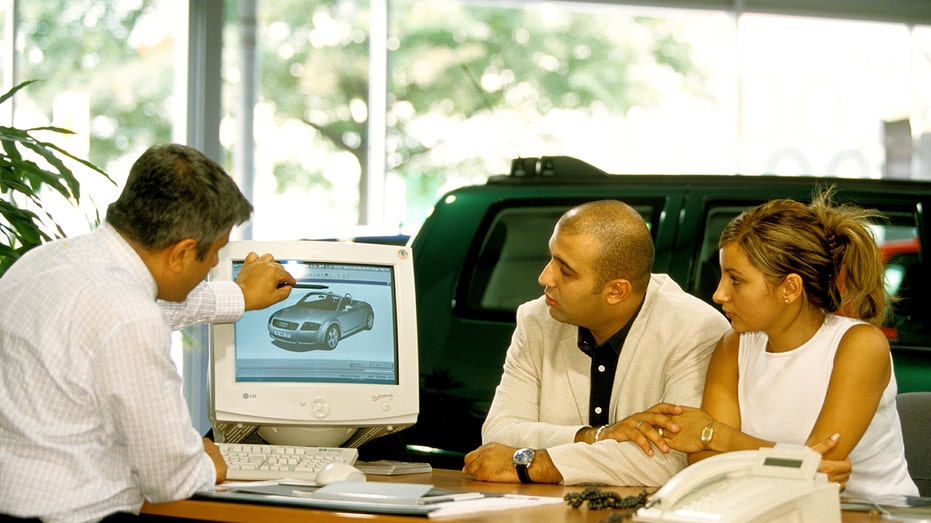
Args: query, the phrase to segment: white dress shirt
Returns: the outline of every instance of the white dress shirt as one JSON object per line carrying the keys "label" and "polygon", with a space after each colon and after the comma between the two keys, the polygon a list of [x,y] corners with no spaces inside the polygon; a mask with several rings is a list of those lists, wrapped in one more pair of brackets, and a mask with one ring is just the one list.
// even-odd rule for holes
{"label": "white dress shirt", "polygon": [[243,296],[235,282],[201,283],[182,305],[156,301],[157,284],[139,256],[111,226],[104,224],[91,234],[53,242],[31,250],[0,278],[0,465],[0,513],[21,517],[39,517],[48,522],[91,522],[118,511],[138,513],[145,498],[154,503],[185,498],[200,490],[214,487],[216,472],[212,460],[204,453],[201,437],[195,430],[181,392],[182,381],[170,356],[170,330],[198,322],[226,322],[238,320],[244,309]]}

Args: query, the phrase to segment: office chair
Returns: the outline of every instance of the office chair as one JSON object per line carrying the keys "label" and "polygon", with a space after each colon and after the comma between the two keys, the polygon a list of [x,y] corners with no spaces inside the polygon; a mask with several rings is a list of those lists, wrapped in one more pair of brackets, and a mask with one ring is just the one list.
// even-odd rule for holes
{"label": "office chair", "polygon": [[928,435],[929,421],[931,421],[931,392],[909,392],[897,394],[897,407],[901,423],[906,457],[909,473],[919,490],[921,496],[926,497],[931,496],[931,439]]}

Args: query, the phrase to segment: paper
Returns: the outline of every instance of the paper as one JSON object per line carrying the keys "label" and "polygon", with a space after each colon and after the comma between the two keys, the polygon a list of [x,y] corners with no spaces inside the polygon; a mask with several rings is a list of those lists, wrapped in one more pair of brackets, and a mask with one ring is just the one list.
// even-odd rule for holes
{"label": "paper", "polygon": [[374,503],[401,504],[419,504],[422,497],[434,487],[429,484],[393,483],[383,482],[366,482],[340,481],[321,487],[310,493],[309,497],[316,499]]}
{"label": "paper", "polygon": [[437,508],[426,515],[432,519],[447,517],[456,517],[490,511],[497,511],[523,507],[548,505],[562,503],[564,498],[518,495],[505,495],[501,496],[486,496],[479,499],[439,503],[433,506]]}

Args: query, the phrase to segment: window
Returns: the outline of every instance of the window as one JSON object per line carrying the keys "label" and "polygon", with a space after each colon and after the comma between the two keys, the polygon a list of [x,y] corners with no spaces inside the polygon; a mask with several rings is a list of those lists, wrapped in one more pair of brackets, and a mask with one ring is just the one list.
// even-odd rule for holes
{"label": "window", "polygon": [[[103,215],[108,204],[116,198],[132,163],[149,145],[172,140],[176,127],[184,125],[179,107],[176,70],[185,66],[178,59],[176,42],[183,41],[184,18],[179,19],[176,0],[148,0],[144,2],[58,1],[17,2],[17,19],[15,84],[27,80],[39,80],[16,95],[14,121],[19,127],[58,126],[76,133],[65,137],[54,135],[42,136],[79,157],[88,159],[109,174],[116,183],[111,183],[77,165],[72,168],[81,181],[84,206],[74,210],[65,202],[46,197],[43,202],[69,235],[89,231]],[[14,74],[4,78],[12,88]]]}
{"label": "window", "polygon": [[[252,237],[328,237],[364,224],[386,231],[414,231],[435,201],[448,189],[506,173],[513,157],[572,155],[611,173],[712,173],[837,175],[847,177],[931,177],[931,125],[926,116],[931,99],[931,29],[926,25],[754,14],[578,2],[487,3],[464,0],[388,0],[376,2],[345,0],[338,2],[257,2],[256,48],[259,59],[255,132],[254,194],[257,210]],[[228,1],[227,100],[231,103],[251,76],[235,57],[249,28],[236,11],[248,2]],[[227,102],[223,145],[234,151],[251,145],[232,138],[236,113]]]}
{"label": "window", "polygon": [[542,290],[537,278],[551,257],[547,246],[555,224],[568,207],[546,207],[505,208],[493,218],[475,260],[466,300],[469,309],[513,313],[520,304],[539,296]]}
{"label": "window", "polygon": [[[463,0],[225,1],[224,88],[219,136],[227,156],[221,159],[252,196],[258,210],[248,235],[257,238],[327,237],[366,224],[381,231],[413,231],[444,190],[506,172],[511,159],[518,156],[573,155],[611,173],[715,173],[839,175],[849,177],[931,177],[931,59],[931,31],[919,2],[896,15],[887,22],[784,16],[709,9],[678,9],[581,2],[488,3]],[[149,143],[177,139],[183,94],[178,88],[187,35],[179,0],[144,0],[112,3],[98,0],[58,0],[3,5],[1,13],[11,21],[15,4],[18,25],[6,24],[3,39],[12,49],[2,67],[7,87],[25,79],[44,79],[17,99],[16,122],[65,125],[78,132],[65,144],[121,180],[131,160]],[[88,192],[99,209],[113,199],[119,187],[89,181]],[[90,204],[68,230],[86,230],[95,215]],[[910,8],[919,22],[905,24]]]}
{"label": "window", "polygon": [[721,275],[719,256],[718,241],[723,231],[729,222],[743,211],[752,206],[763,202],[746,202],[746,205],[712,205],[706,214],[704,231],[699,256],[696,262],[696,271],[694,277],[695,284],[692,293],[708,303],[713,303],[712,297],[718,285]]}
{"label": "window", "polygon": [[920,247],[918,231],[913,219],[909,216],[893,216],[889,224],[876,225],[875,234],[879,242],[879,246],[885,262],[885,284],[889,302],[883,329],[889,339],[900,344],[926,343],[931,335],[929,331],[928,298],[923,291],[925,283],[920,257]]}
{"label": "window", "polygon": [[913,27],[897,24],[756,15],[743,15],[738,22],[738,80],[740,84],[738,171],[746,173],[802,174],[839,176],[852,178],[909,177],[931,178],[931,166],[918,145],[931,135],[931,122],[924,113],[931,104],[931,90],[920,87],[931,80],[931,34],[928,27]]}

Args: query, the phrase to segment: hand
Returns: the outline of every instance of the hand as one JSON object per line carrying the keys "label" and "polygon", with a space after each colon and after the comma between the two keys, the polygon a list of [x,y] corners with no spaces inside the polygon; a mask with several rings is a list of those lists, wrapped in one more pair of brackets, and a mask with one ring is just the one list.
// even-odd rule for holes
{"label": "hand", "polygon": [[222,456],[219,448],[213,441],[208,438],[204,437],[203,440],[204,449],[207,455],[213,460],[216,470],[216,484],[220,484],[225,481],[227,474],[227,464]]}
{"label": "hand", "polygon": [[251,251],[246,257],[236,280],[242,290],[245,303],[245,311],[262,309],[286,299],[289,295],[296,281],[280,264],[276,262],[271,254],[264,254],[260,256]]}
{"label": "hand", "polygon": [[654,455],[653,445],[665,454],[671,450],[666,438],[679,432],[680,426],[672,419],[683,412],[682,406],[666,403],[658,403],[646,411],[634,414],[605,428],[602,432],[599,441],[610,438],[619,441],[634,441],[649,457]]}
{"label": "hand", "polygon": [[478,481],[501,482],[514,483],[520,481],[513,463],[513,455],[517,448],[508,446],[498,443],[488,443],[469,453],[465,457],[462,472],[471,476]]}
{"label": "hand", "polygon": [[[852,470],[850,459],[846,457],[842,460],[828,460],[822,459],[817,470],[818,472],[825,473],[828,477],[828,481],[838,483],[840,487],[840,492],[844,491]],[[817,444],[811,446],[812,449],[823,455],[835,447],[839,439],[839,434],[835,434],[830,437]]]}
{"label": "hand", "polygon": [[671,448],[678,451],[689,453],[695,453],[705,450],[701,440],[701,434],[703,430],[713,419],[706,413],[700,409],[692,407],[682,407],[682,412],[674,418],[680,429],[678,432],[670,431],[666,431],[665,436],[667,441]]}
{"label": "hand", "polygon": [[[477,481],[516,483],[520,481],[513,463],[513,455],[517,448],[508,446],[498,443],[489,443],[467,454],[464,459],[464,465],[462,472],[471,476]],[[535,451],[535,458],[527,470],[534,483],[550,483],[557,484],[563,481],[562,475],[555,466],[545,450],[541,449]]]}

